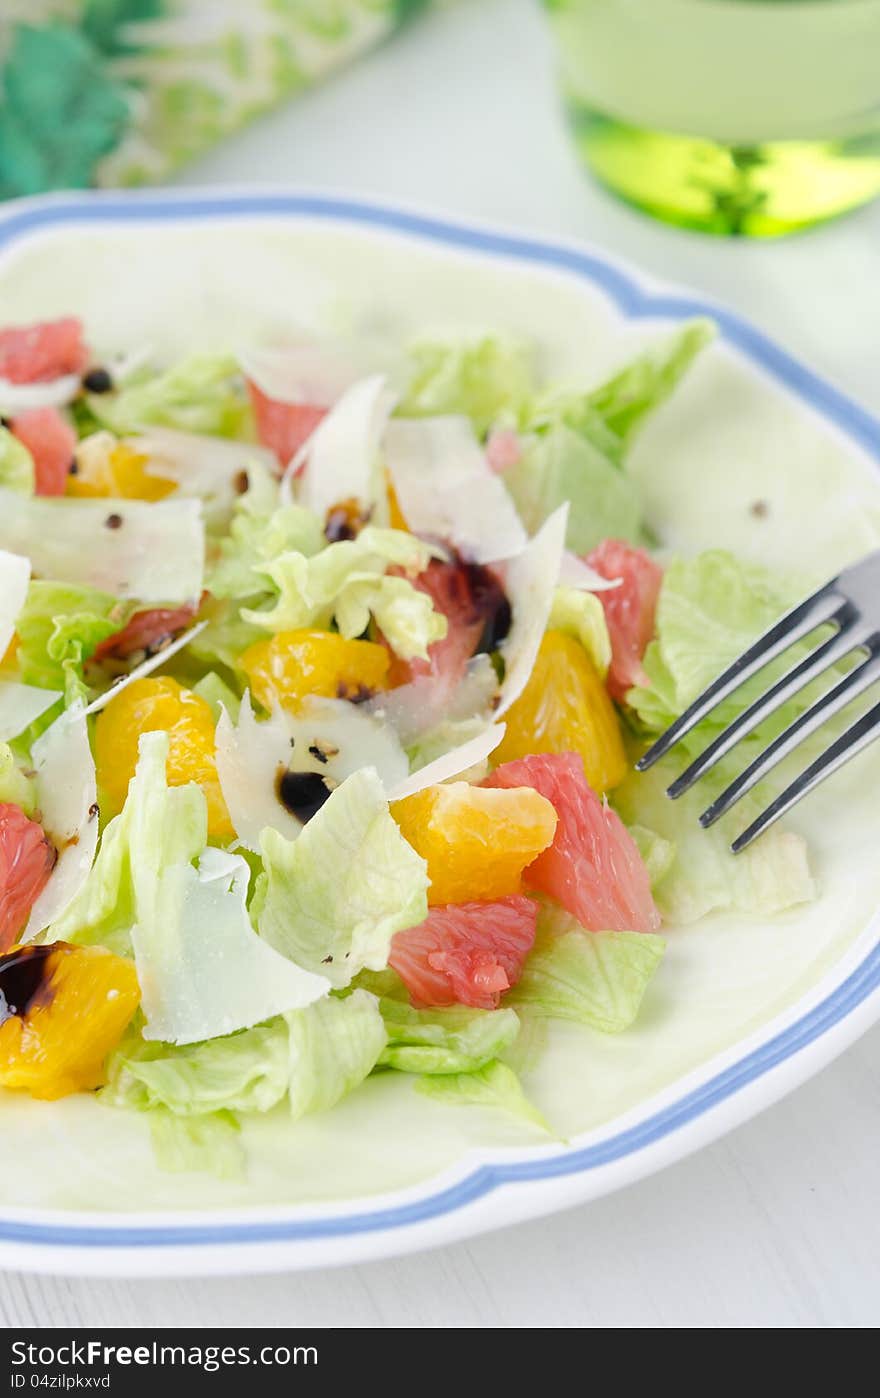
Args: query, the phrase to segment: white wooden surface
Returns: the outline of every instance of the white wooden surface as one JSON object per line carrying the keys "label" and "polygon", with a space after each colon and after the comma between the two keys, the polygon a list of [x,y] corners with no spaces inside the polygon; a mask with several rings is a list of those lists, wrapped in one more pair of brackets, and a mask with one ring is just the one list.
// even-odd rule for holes
{"label": "white wooden surface", "polygon": [[[8,1326],[350,1325],[360,1327],[873,1327],[880,1319],[880,1215],[876,1207],[880,1136],[880,1026],[835,1064],[780,1105],[706,1151],[658,1176],[592,1206],[423,1255],[322,1273],[220,1281],[102,1282],[0,1275],[0,1321]],[[736,306],[869,406],[880,407],[880,205],[800,238],[761,245],[705,239],[661,227],[617,204],[586,181],[575,164],[555,106],[548,45],[535,0],[465,0],[459,9],[436,15],[326,88],[263,122],[188,172],[189,183],[301,183],[427,204],[442,211],[592,240],[667,278],[689,284]]]}

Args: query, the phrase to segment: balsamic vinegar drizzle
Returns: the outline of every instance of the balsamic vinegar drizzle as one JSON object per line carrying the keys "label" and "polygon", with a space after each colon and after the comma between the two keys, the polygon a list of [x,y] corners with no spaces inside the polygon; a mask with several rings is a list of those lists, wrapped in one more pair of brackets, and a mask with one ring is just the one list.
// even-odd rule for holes
{"label": "balsamic vinegar drizzle", "polygon": [[0,957],[0,1025],[13,1016],[24,1017],[32,1006],[45,1002],[51,998],[51,965],[48,958],[58,949],[53,944],[45,945],[27,945]]}

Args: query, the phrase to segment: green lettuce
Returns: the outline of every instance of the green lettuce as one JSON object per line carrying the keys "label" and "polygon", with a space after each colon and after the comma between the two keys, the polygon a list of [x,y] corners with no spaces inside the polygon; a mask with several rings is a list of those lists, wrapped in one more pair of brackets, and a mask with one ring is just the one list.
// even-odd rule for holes
{"label": "green lettuce", "polygon": [[[563,420],[581,435],[592,438],[620,465],[628,445],[646,417],[670,397],[698,354],[715,336],[714,326],[708,320],[697,320],[687,324],[664,340],[660,340],[601,385],[585,394],[563,394],[553,406],[552,416]],[[548,411],[549,404],[546,399],[542,410]]]}
{"label": "green lettuce", "polygon": [[470,418],[478,435],[483,437],[492,425],[518,426],[525,416],[534,391],[528,349],[518,342],[498,337],[485,337],[474,341],[423,341],[411,347],[413,374],[398,412],[404,416],[464,415]]}
{"label": "green lettuce", "polygon": [[382,998],[379,1003],[389,1041],[379,1058],[380,1065],[401,1071],[425,1075],[470,1073],[483,1068],[512,1044],[520,1028],[518,1016],[511,1009],[485,1010],[455,1005],[419,1010],[399,1000]]}
{"label": "green lettuce", "polygon": [[606,677],[611,661],[611,642],[603,606],[598,596],[594,593],[567,586],[558,586],[555,591],[546,629],[559,630],[576,638],[590,657],[601,678]]}
{"label": "green lettuce", "polygon": [[84,885],[52,928],[53,939],[88,945],[98,944],[125,956],[132,953],[131,929],[139,922],[150,924],[156,920],[161,874],[172,865],[189,863],[204,850],[207,840],[207,815],[204,795],[196,784],[168,788],[165,778],[167,736],[158,732],[142,736],[139,761],[122,812],[104,828],[98,855]]}
{"label": "green lettuce", "polygon": [[563,502],[570,501],[566,546],[578,555],[587,553],[607,536],[639,543],[641,536],[641,514],[637,489],[634,483],[598,445],[563,422],[558,422],[529,437],[521,459],[504,472],[503,479],[529,532],[534,533]]}
{"label": "green lettuce", "polygon": [[[626,701],[644,728],[655,733],[664,730],[750,643],[805,594],[805,582],[738,559],[725,550],[710,550],[690,559],[673,561],[665,570],[657,604],[655,637],[646,650],[643,665],[649,684],[629,690]],[[742,685],[736,693],[720,703],[690,742],[705,746],[707,728],[723,728],[768,686],[768,670]],[[792,718],[792,709],[786,705],[785,717],[772,720],[781,730]],[[785,667],[792,663],[791,655],[780,663]]]}
{"label": "green lettuce", "polygon": [[344,987],[363,968],[378,971],[386,967],[391,939],[396,931],[420,923],[427,915],[427,875],[425,862],[411,848],[390,815],[382,784],[374,769],[364,768],[343,781],[293,842],[269,827],[263,833],[261,844],[265,871],[255,896],[259,934],[272,946],[300,966],[327,977],[335,987]]}
{"label": "green lettuce", "polygon": [[11,747],[5,742],[0,742],[0,804],[6,803],[18,806],[30,817],[36,808],[36,795],[34,785],[17,763]]}
{"label": "green lettuce", "polygon": [[435,611],[428,595],[414,588],[406,578],[384,576],[392,564],[413,575],[423,570],[434,552],[431,546],[402,531],[367,526],[355,539],[331,544],[312,557],[291,550],[258,568],[278,591],[274,606],[265,610],[241,609],[243,621],[272,632],[314,626],[327,628],[334,618],[340,633],[349,639],[361,635],[373,617],[395,652],[405,659],[426,658],[428,645],[446,636],[446,617]]}
{"label": "green lettuce", "polygon": [[9,429],[0,426],[0,487],[26,494],[33,494],[35,486],[35,469],[33,459],[29,451]]}
{"label": "green lettuce", "polygon": [[629,832],[635,841],[642,859],[648,872],[652,889],[656,888],[673,866],[676,856],[676,847],[673,841],[664,837],[654,830],[637,823],[629,827]]}
{"label": "green lettuce", "polygon": [[280,506],[278,483],[264,467],[254,462],[248,470],[249,488],[236,502],[228,536],[220,543],[218,560],[208,572],[207,587],[216,598],[253,598],[271,591],[270,583],[260,569],[280,554],[291,551],[310,557],[320,551],[326,543],[321,522],[312,512],[298,505]]}
{"label": "green lettuce", "polygon": [[[108,1061],[108,1083],[101,1095],[107,1104],[148,1113],[162,1135],[165,1168],[201,1168],[199,1145],[209,1146],[218,1119],[237,1128],[236,1114],[269,1112],[285,1100],[294,1121],[309,1113],[328,1110],[361,1083],[375,1066],[387,1036],[375,997],[360,989],[342,999],[331,997],[238,1033],[182,1047],[130,1038]],[[169,1116],[189,1123],[189,1131],[174,1132],[166,1120]]]}
{"label": "green lettuce", "polygon": [[574,918],[558,906],[545,901],[539,916],[537,938],[524,966],[521,978],[506,997],[506,1002],[534,1014],[572,1020],[603,1032],[615,1033],[623,1031],[635,1021],[647,989],[666,948],[664,939],[654,934],[631,932],[586,932]]}
{"label": "green lettuce", "polygon": [[219,720],[221,713],[225,709],[233,723],[237,723],[242,699],[215,670],[210,670],[198,681],[193,686],[193,690],[209,704],[215,723]]}
{"label": "green lettuce", "polygon": [[122,436],[133,434],[146,425],[155,424],[203,435],[213,435],[236,438],[247,435],[251,419],[247,395],[234,357],[223,354],[193,354],[163,372],[129,382],[115,393],[88,396],[88,407],[99,422]]}
{"label": "green lettuce", "polygon": [[160,1107],[178,1116],[204,1116],[220,1111],[264,1113],[277,1105],[287,1093],[290,1075],[290,1051],[288,1026],[280,1015],[266,1024],[201,1043],[179,1046],[135,1040],[126,1043],[111,1056],[107,1066],[108,1082],[101,1097],[111,1105],[147,1112]]}
{"label": "green lettuce", "polygon": [[729,842],[766,804],[759,796],[745,796],[727,816],[706,831],[699,824],[698,817],[720,788],[717,773],[704,778],[698,786],[672,803],[664,792],[680,768],[680,763],[666,759],[644,774],[631,773],[614,793],[614,806],[633,831],[640,825],[670,847],[672,855],[653,885],[654,898],[663,917],[672,923],[689,924],[715,910],[731,910],[755,916],[770,916],[816,897],[804,839],[776,824],[736,858],[730,854]]}
{"label": "green lettuce", "polygon": [[225,1111],[190,1117],[181,1117],[159,1106],[150,1113],[149,1122],[154,1153],[159,1168],[167,1172],[207,1172],[222,1180],[241,1180],[246,1174],[246,1158],[241,1136],[240,1124],[231,1112]]}
{"label": "green lettuce", "polygon": [[506,1064],[496,1059],[479,1069],[466,1073],[424,1076],[416,1081],[416,1089],[424,1095],[451,1106],[477,1106],[499,1110],[537,1127],[545,1133],[552,1134],[544,1116],[529,1100],[516,1073]]}
{"label": "green lettuce", "polygon": [[64,691],[67,706],[77,699],[87,699],[90,693],[83,674],[84,664],[99,644],[122,627],[132,609],[111,595],[92,588],[35,579],[30,585],[26,601],[15,626],[21,642],[17,653],[21,677],[27,684]]}
{"label": "green lettuce", "polygon": [[330,997],[286,1016],[289,1032],[290,1063],[289,1098],[293,1116],[296,1120],[310,1112],[328,1110],[363,1081],[375,1067],[386,1042],[386,1033],[377,998],[359,988],[344,998]]}
{"label": "green lettuce", "polygon": [[520,460],[505,471],[504,480],[529,531],[533,533],[564,500],[571,501],[566,545],[579,555],[587,552],[607,536],[639,542],[643,534],[637,489],[622,468],[631,440],[647,416],[668,398],[695,357],[714,333],[708,322],[698,320],[645,352],[599,387],[586,391],[555,387],[541,394],[524,426],[526,448]]}

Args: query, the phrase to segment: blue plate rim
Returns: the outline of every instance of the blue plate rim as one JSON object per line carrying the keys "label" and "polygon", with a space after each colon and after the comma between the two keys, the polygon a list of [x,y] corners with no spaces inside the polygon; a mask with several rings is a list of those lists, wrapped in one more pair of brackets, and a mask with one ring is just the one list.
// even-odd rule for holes
{"label": "blue plate rim", "polygon": [[[880,465],[880,420],[734,312],[693,295],[642,286],[630,272],[597,251],[553,240],[493,230],[371,201],[327,194],[289,193],[149,194],[65,196],[27,203],[0,216],[0,252],[29,234],[72,223],[117,223],[246,217],[318,218],[403,234],[449,247],[539,265],[579,277],[598,287],[630,319],[710,316],[718,325],[722,337],[863,449]],[[550,1180],[610,1165],[669,1137],[786,1062],[846,1019],[880,987],[880,943],[829,995],[778,1033],[706,1081],[633,1126],[596,1143],[548,1158],[482,1164],[451,1185],[406,1203],[323,1217],[209,1224],[122,1225],[42,1223],[0,1217],[0,1243],[81,1249],[159,1249],[317,1241],[403,1229],[448,1216],[505,1186]]]}

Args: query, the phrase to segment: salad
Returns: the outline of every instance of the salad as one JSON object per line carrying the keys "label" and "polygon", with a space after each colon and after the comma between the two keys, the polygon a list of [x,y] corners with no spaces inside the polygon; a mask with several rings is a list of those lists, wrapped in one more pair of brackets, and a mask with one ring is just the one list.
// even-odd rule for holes
{"label": "salad", "polygon": [[[197,353],[169,365],[91,345],[75,317],[0,332],[0,1086],[41,1100],[95,1091],[107,1109],[145,1115],[162,1166],[231,1176],[247,1169],[240,1124],[253,1112],[324,1113],[376,1072],[403,1074],[440,1103],[477,1103],[516,1113],[535,1130],[552,1132],[522,1080],[523,1042],[555,1017],[606,1035],[633,1025],[664,955],[664,931],[723,908],[767,916],[813,897],[804,840],[776,827],[734,861],[722,830],[700,831],[692,798],[667,802],[668,764],[636,776],[636,756],[804,586],[721,551],[670,559],[645,521],[626,457],[640,426],[673,392],[714,332],[705,321],[684,325],[599,385],[542,383],[530,347],[496,336],[410,345],[391,374],[335,344],[295,336],[287,343]],[[753,681],[705,721],[722,727],[755,696]],[[789,723],[795,699],[771,723]]]}

